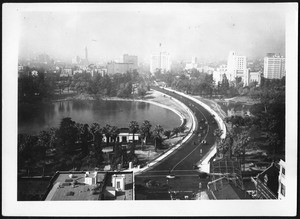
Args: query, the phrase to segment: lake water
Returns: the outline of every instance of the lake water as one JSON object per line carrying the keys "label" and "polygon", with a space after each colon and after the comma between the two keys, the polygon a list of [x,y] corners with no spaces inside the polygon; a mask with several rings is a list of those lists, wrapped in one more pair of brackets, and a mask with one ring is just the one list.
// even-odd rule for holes
{"label": "lake water", "polygon": [[37,134],[42,130],[43,130],[53,127],[58,127],[63,117],[71,117],[73,121],[84,124],[99,123],[102,128],[106,124],[114,125],[120,128],[129,126],[130,121],[136,121],[141,125],[144,120],[148,120],[152,123],[152,128],[157,124],[161,125],[164,129],[172,129],[180,125],[181,123],[180,117],[172,111],[168,109],[160,107],[156,105],[143,102],[129,101],[103,101],[81,100],[74,100],[70,101],[65,101],[42,104],[38,105],[26,112],[19,113],[18,122],[18,133]]}

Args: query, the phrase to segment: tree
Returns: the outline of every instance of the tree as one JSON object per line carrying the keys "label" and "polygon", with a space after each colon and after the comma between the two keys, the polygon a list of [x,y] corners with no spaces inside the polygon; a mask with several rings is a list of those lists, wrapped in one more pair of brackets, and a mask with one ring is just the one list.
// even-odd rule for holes
{"label": "tree", "polygon": [[114,153],[117,153],[118,148],[116,148],[120,145],[118,144],[119,142],[117,140],[117,138],[120,132],[118,128],[119,127],[113,126],[111,128],[110,134],[111,132],[111,138],[114,143],[113,148]]}
{"label": "tree", "polygon": [[50,143],[51,137],[49,132],[43,130],[43,131],[40,132],[38,136],[38,140],[40,145],[48,149],[49,147],[50,149]]}
{"label": "tree", "polygon": [[176,138],[180,132],[179,128],[177,127],[175,127],[172,131],[175,136],[176,134]]}
{"label": "tree", "polygon": [[109,145],[109,139],[111,136],[111,129],[112,127],[108,124],[106,124],[105,127],[103,127],[102,131],[106,138],[106,143],[108,147]]}
{"label": "tree", "polygon": [[276,133],[268,133],[267,136],[267,140],[268,138],[267,143],[268,143],[270,147],[269,149],[271,155],[272,153],[272,160],[275,161],[275,156],[277,149],[281,142],[279,139],[278,134]]}
{"label": "tree", "polygon": [[137,90],[138,97],[139,96],[143,98],[147,93],[147,88],[145,86],[141,85],[140,84]]}
{"label": "tree", "polygon": [[134,121],[131,121],[129,125],[129,129],[130,133],[134,134],[133,135],[133,139],[131,153],[133,153],[134,155],[135,147],[135,135],[139,130],[139,126],[138,122]]}
{"label": "tree", "polygon": [[59,129],[57,131],[57,139],[58,141],[57,146],[58,152],[62,155],[73,153],[76,148],[74,147],[77,139],[77,135],[78,131],[77,127],[75,126],[75,122],[69,117],[67,117],[62,119]]}
{"label": "tree", "polygon": [[156,125],[153,131],[153,137],[155,141],[155,151],[157,151],[157,140],[161,138],[161,134],[163,131],[163,130],[162,126],[158,125]]}
{"label": "tree", "polygon": [[178,127],[178,131],[181,133],[183,133],[185,131],[187,127],[184,125],[180,125],[182,126]]}
{"label": "tree", "polygon": [[214,133],[213,133],[216,138],[216,142],[217,148],[218,154],[220,149],[219,146],[220,148],[221,137],[223,133],[223,130],[222,130],[218,128],[214,130]]}
{"label": "tree", "polygon": [[18,137],[18,163],[19,169],[25,167],[29,176],[31,168],[33,167],[36,162],[36,150],[35,152],[36,145],[38,141],[38,138],[35,136],[28,135],[24,134],[19,134]]}
{"label": "tree", "polygon": [[97,123],[93,123],[90,128],[90,130],[93,135],[93,139],[94,143],[96,146],[100,146],[103,138],[102,130],[99,124]]}
{"label": "tree", "polygon": [[227,94],[227,90],[228,92],[230,85],[229,87],[229,82],[226,76],[226,74],[223,74],[223,78],[220,86],[220,92],[221,94],[226,96]]}
{"label": "tree", "polygon": [[91,146],[91,151],[93,151],[95,155],[96,160],[97,158],[97,163],[100,164],[103,160],[103,155],[102,148],[103,150],[102,144],[103,136],[103,132],[99,124],[97,123],[93,123],[90,129],[93,135],[93,139],[94,143],[92,147]]}
{"label": "tree", "polygon": [[92,140],[92,136],[90,132],[88,124],[84,124],[82,130],[82,132],[80,134],[81,146],[81,150],[83,154],[83,156],[87,156],[88,155],[90,142]]}
{"label": "tree", "polygon": [[168,139],[169,139],[171,134],[171,130],[166,130],[165,129],[164,134],[167,138]]}
{"label": "tree", "polygon": [[142,124],[140,128],[140,132],[143,139],[142,144],[143,146],[143,143],[147,144],[147,139],[150,135],[152,125],[151,124],[148,120],[145,120]]}

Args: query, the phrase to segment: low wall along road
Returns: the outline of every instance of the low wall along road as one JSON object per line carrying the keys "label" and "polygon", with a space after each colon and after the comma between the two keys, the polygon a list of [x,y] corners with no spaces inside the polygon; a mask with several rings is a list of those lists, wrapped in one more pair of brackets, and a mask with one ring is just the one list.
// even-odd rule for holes
{"label": "low wall along road", "polygon": [[[221,139],[225,139],[226,135],[226,128],[225,124],[218,114],[212,109],[207,105],[199,100],[191,96],[185,94],[181,92],[176,91],[168,88],[163,88],[165,89],[176,93],[192,100],[200,105],[207,110],[210,114],[214,115],[214,117],[218,124],[220,130],[224,131],[223,132],[221,136]],[[197,165],[201,171],[208,172],[209,172],[209,160],[216,154],[217,150],[217,145],[215,144],[210,150],[197,164]]]}
{"label": "low wall along road", "polygon": [[[190,109],[178,100],[175,101],[177,101],[184,105],[187,110],[187,111],[192,118],[193,122],[191,129],[189,130],[189,134],[179,143],[177,144],[165,153],[160,156],[156,159],[150,162],[146,167],[142,168],[135,168],[129,170],[135,172],[135,174],[139,174],[149,169],[172,153],[177,149],[191,137],[195,128],[197,123],[197,119],[196,119],[194,114],[192,113]],[[223,140],[226,136],[226,127],[223,121],[216,112],[209,107],[209,106],[197,99],[191,96],[185,94],[168,88],[163,88],[165,89],[172,92],[176,93],[189,99],[197,103],[207,110],[210,114],[214,115],[214,118],[217,122],[219,127],[223,132],[222,136],[221,137]],[[209,160],[216,154],[217,150],[216,144],[214,145],[213,145],[209,152],[197,163],[197,165],[201,171],[208,172],[209,172]]]}

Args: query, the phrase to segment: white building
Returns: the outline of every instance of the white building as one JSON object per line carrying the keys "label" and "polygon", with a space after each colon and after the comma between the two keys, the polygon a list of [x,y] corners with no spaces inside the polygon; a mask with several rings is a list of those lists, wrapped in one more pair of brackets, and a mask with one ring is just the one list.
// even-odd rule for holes
{"label": "white building", "polygon": [[171,62],[169,53],[163,52],[161,52],[157,55],[152,55],[150,61],[150,71],[151,73],[155,73],[157,70],[161,70],[163,72],[170,71],[171,67]]}
{"label": "white building", "polygon": [[280,167],[278,179],[279,180],[278,197],[278,199],[285,199],[286,191],[285,173],[285,171],[286,166],[285,162],[282,160],[280,160],[279,165]]}
{"label": "white building", "polygon": [[247,77],[244,81],[244,86],[248,86],[251,83],[256,81],[258,86],[259,84],[260,86],[261,80],[261,76],[262,72],[260,71],[256,72],[252,72],[248,71]]}
{"label": "white building", "polygon": [[268,53],[266,57],[264,59],[264,76],[265,78],[274,79],[281,79],[284,75],[285,77],[285,58],[282,56],[278,56],[273,53]]}
{"label": "white building", "polygon": [[[141,137],[140,138],[141,134],[140,133],[136,133],[133,135],[134,134],[129,131],[129,128],[120,128],[119,131],[119,133],[116,139],[115,138],[116,142],[123,143],[127,143],[135,141],[139,141]],[[107,142],[107,139],[105,135],[103,133],[103,141],[106,142]],[[110,136],[109,139],[110,143],[112,140],[112,139]],[[134,136],[134,140],[133,138]]]}
{"label": "white building", "polygon": [[218,84],[219,82],[221,83],[223,79],[224,73],[226,76],[227,70],[227,65],[221,65],[220,67],[215,70],[217,71],[213,71],[213,78],[215,82],[215,84]]}
{"label": "white building", "polygon": [[[237,77],[241,77],[243,82],[247,80],[247,75],[248,71],[247,66],[247,60],[246,56],[242,56],[238,55],[233,51],[232,50],[229,54],[228,58],[227,67],[227,79],[230,81],[235,81],[236,76]],[[245,82],[244,84],[246,84]]]}
{"label": "white building", "polygon": [[185,67],[185,70],[197,69],[198,66],[197,59],[196,57],[192,57],[192,59],[191,63],[187,63]]}

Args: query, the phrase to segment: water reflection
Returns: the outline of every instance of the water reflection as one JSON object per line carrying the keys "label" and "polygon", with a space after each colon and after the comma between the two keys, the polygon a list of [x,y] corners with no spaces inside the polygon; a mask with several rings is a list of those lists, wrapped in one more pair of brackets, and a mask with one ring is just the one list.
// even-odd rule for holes
{"label": "water reflection", "polygon": [[76,122],[84,124],[91,124],[95,122],[103,126],[106,124],[115,125],[119,127],[128,127],[130,122],[134,120],[141,124],[144,120],[148,120],[153,124],[159,124],[166,129],[171,129],[180,125],[180,118],[173,112],[167,109],[151,104],[142,102],[122,101],[89,101],[77,100],[75,101],[64,101],[38,105],[35,110],[29,110],[19,114],[18,123],[19,121],[18,132],[20,133],[37,134],[42,130],[53,127],[58,127],[62,118],[67,117],[71,117]]}

